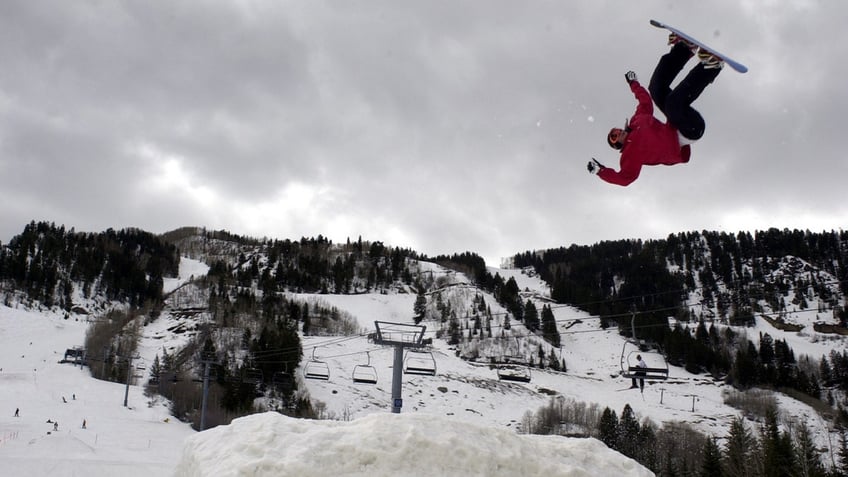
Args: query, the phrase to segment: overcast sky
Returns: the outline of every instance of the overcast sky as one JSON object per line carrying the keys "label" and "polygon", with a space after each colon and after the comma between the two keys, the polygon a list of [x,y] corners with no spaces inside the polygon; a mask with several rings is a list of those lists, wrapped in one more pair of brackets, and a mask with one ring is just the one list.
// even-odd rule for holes
{"label": "overcast sky", "polygon": [[[838,231],[848,224],[847,163],[844,157],[848,69],[848,3],[841,1],[684,1],[344,0],[146,1],[0,1],[0,241],[6,243],[32,220],[44,220],[89,232],[135,226],[158,234],[189,224],[257,237],[292,238],[322,234],[334,240],[379,240],[429,255],[474,251],[493,265],[516,252],[626,238],[664,238],[671,233],[694,230],[751,231],[772,227]],[[690,164],[644,168],[639,180],[625,188],[605,183],[585,171],[590,157],[617,168],[618,154],[606,145],[606,132],[633,114],[636,103],[623,77],[632,68],[646,85],[657,59],[667,51],[665,32],[648,25],[651,17],[675,25],[749,66],[747,75],[726,68],[695,104],[708,123],[705,137],[694,146]]]}

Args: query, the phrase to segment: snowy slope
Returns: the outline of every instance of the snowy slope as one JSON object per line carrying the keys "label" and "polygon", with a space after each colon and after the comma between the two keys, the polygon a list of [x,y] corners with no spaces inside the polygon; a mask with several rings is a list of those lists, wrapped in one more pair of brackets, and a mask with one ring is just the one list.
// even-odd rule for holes
{"label": "snowy slope", "polygon": [[[3,475],[131,475],[169,474],[181,459],[193,460],[207,452],[224,452],[223,442],[201,436],[191,440],[185,456],[180,457],[184,439],[197,433],[169,416],[165,402],[144,397],[141,386],[130,386],[128,409],[123,406],[124,385],[92,380],[87,371],[59,362],[66,348],[82,345],[87,324],[74,318],[64,319],[58,314],[0,307],[0,459],[5,464]],[[419,416],[431,423],[465,423],[498,435],[505,430],[511,435],[520,429],[524,415],[547,404],[552,396],[606,406],[618,412],[629,402],[638,416],[659,422],[684,421],[721,439],[738,411],[723,404],[722,393],[727,387],[704,376],[695,376],[673,367],[670,381],[647,385],[644,396],[626,389],[630,382],[617,376],[623,341],[615,329],[600,330],[595,319],[574,308],[557,305],[552,308],[563,336],[563,357],[568,367],[568,373],[533,370],[530,384],[502,382],[488,365],[458,359],[456,350],[437,338],[431,351],[437,371],[436,376],[403,376],[403,415]],[[302,380],[313,399],[324,403],[324,416],[352,422],[350,426],[306,422],[304,432],[320,433],[385,426],[372,416],[390,419],[392,350],[367,341],[375,320],[410,323],[415,295],[411,293],[349,295],[296,295],[305,300],[318,300],[342,309],[356,318],[362,329],[361,337],[313,336],[303,338],[304,364],[314,355],[329,364],[331,375],[328,381]],[[146,327],[139,348],[145,362],[163,348],[178,349],[188,337],[172,330],[193,320],[167,313]],[[776,330],[760,320],[749,335],[756,335],[762,330],[788,342],[797,353],[817,357],[835,347],[845,347],[845,341],[823,340],[813,332],[791,333]],[[828,442],[825,426],[806,405],[779,396],[784,414],[806,420],[823,448]],[[505,278],[514,277],[526,296],[546,303],[547,287],[543,282],[518,270],[491,269]],[[469,287],[465,278],[430,264],[421,264],[443,278],[453,297],[470,300],[478,291]],[[192,276],[206,273],[204,264],[184,258],[179,280],[166,282],[166,291],[175,291]],[[378,377],[377,385],[353,384],[353,367],[365,364],[369,357]],[[255,425],[275,435],[283,433],[273,419],[236,425],[247,432],[257,432]],[[438,445],[416,442],[416,450],[445,453]],[[484,296],[493,313],[503,312],[491,296]],[[559,437],[564,448],[578,449],[582,445]],[[425,320],[431,338],[441,324]],[[431,429],[426,431],[435,442],[445,437]],[[200,434],[212,436],[235,432],[231,429]],[[360,458],[362,449],[350,448],[351,458]],[[56,433],[47,419],[60,422]],[[278,458],[300,459],[296,452]],[[414,427],[414,417],[402,424]],[[19,407],[20,417],[12,416]]]}
{"label": "snowy slope", "polygon": [[[91,378],[88,370],[62,361],[66,350],[83,345],[88,324],[84,315],[72,315],[67,320],[60,313],[31,311],[0,306],[0,440],[0,460],[3,464],[2,475],[17,476],[145,476],[170,473],[179,457],[182,439],[195,433],[189,426],[172,418],[166,401],[145,396],[141,386],[127,386]],[[166,280],[166,292],[175,289],[192,275],[205,274],[208,267],[193,260],[183,260],[179,278]],[[57,432],[49,421],[58,422]],[[17,408],[20,416],[13,416]]]}
{"label": "snowy slope", "polygon": [[[723,439],[732,419],[741,412],[724,404],[723,393],[732,388],[705,375],[693,375],[680,368],[672,367],[669,381],[647,384],[644,395],[629,389],[630,381],[618,376],[624,341],[615,328],[600,330],[596,319],[571,307],[557,305],[552,308],[563,338],[563,357],[568,368],[566,373],[533,369],[531,382],[526,384],[498,381],[496,371],[483,364],[473,363],[456,358],[454,349],[441,340],[435,340],[432,350],[438,373],[435,377],[403,375],[403,412],[423,412],[502,427],[518,428],[526,411],[534,411],[548,403],[553,395],[580,402],[593,403],[619,411],[629,403],[638,416],[657,422],[680,421],[689,423],[701,431]],[[306,364],[314,351],[316,358],[329,364],[331,375],[330,381],[305,380],[312,398],[325,402],[328,415],[338,418],[357,418],[376,412],[387,412],[391,407],[391,386],[393,350],[374,345],[363,336],[339,340],[334,337],[305,337],[303,343]],[[373,320],[411,322],[414,295],[392,295],[321,296],[321,299],[353,314],[366,331],[373,330]],[[757,327],[747,330],[749,338],[756,342],[760,331],[769,333],[776,339],[785,339],[799,357],[804,354],[817,358],[835,347],[845,346],[845,338],[822,339],[822,335],[806,330],[800,333],[779,331],[758,318]],[[804,420],[811,428],[822,448],[828,445],[827,427],[808,405],[777,395],[785,418]],[[548,294],[546,283],[519,270],[490,269],[505,278],[514,277],[522,291],[529,290],[526,296],[538,296],[540,309]],[[354,365],[367,363],[366,350],[379,377],[377,385],[354,384],[351,376]],[[643,353],[649,366],[661,365],[661,357]],[[495,313],[501,311],[492,297],[486,296]],[[430,331],[439,327],[437,323],[423,321]]]}
{"label": "snowy slope", "polygon": [[[71,319],[64,320],[59,314],[32,312],[0,307],[0,387],[0,460],[3,464],[2,474],[12,476],[52,476],[75,475],[98,476],[145,476],[170,472],[179,456],[179,442],[193,433],[189,426],[172,419],[165,403],[145,397],[140,386],[131,386],[127,397],[128,407],[124,407],[125,385],[91,379],[88,370],[68,364],[60,364],[66,349],[83,344],[87,323]],[[47,420],[58,422],[58,431],[54,431],[53,424]],[[19,417],[13,417],[16,409],[20,412]]]}
{"label": "snowy slope", "polygon": [[[345,429],[333,422],[301,420],[279,424],[283,417],[273,413],[256,415],[199,435],[170,416],[165,401],[144,396],[141,385],[130,385],[124,406],[126,386],[92,379],[87,370],[69,363],[60,363],[66,350],[82,345],[88,324],[78,316],[66,319],[58,313],[31,311],[0,306],[0,409],[8,410],[0,418],[0,461],[4,462],[3,475],[28,476],[78,476],[219,475],[222,469],[239,470],[251,464],[249,475],[306,475],[302,471],[286,474],[279,470],[313,468],[313,475],[342,475],[342,467],[315,466],[306,457],[314,458],[314,451],[327,451]],[[547,455],[553,446],[559,450],[549,461],[533,464],[560,470],[550,475],[577,476],[611,472],[617,475],[650,475],[643,467],[591,440],[518,436],[511,431],[495,430],[485,421],[478,427],[461,426],[454,418],[415,412],[402,422],[384,411],[380,402],[361,399],[353,387],[342,394],[330,391],[329,396],[342,395],[363,403],[359,414],[370,417],[348,424],[347,439],[354,444],[332,447],[333,462],[349,462],[361,458],[372,459],[374,451],[382,457],[367,466],[367,475],[393,475],[400,461],[387,458],[396,453],[398,423],[406,427],[406,448],[429,465],[416,467],[427,475],[436,461],[451,469],[465,469],[466,475],[498,475],[493,469],[507,472],[516,465],[526,466],[500,447],[509,439],[519,454],[537,455],[543,449]],[[372,319],[402,320],[412,305],[409,295],[363,295],[350,298],[349,312]],[[288,445],[289,454],[275,453],[259,468],[242,454],[245,447],[256,446],[254,451],[264,455],[273,450],[260,430],[274,429],[283,437],[293,429],[313,434],[312,450],[302,455]],[[186,339],[183,333],[168,332],[185,319],[166,314],[146,327],[140,345],[143,362],[163,347],[176,350]],[[201,263],[184,258],[180,279],[166,282],[166,292],[175,291],[191,277],[207,270]],[[446,446],[456,449],[463,442],[473,444],[449,461],[444,459]],[[458,359],[445,359],[450,374],[466,371]],[[479,456],[480,474],[467,467],[468,453]],[[374,436],[370,444],[357,445],[363,428]],[[341,345],[353,352],[365,341],[356,338]],[[466,390],[484,402],[488,397],[471,384]],[[456,375],[451,382],[477,381]],[[223,432],[236,438],[220,439]],[[495,399],[489,408],[498,408]],[[181,455],[186,456],[178,470]],[[341,297],[322,297],[337,301]],[[205,466],[214,461],[218,467]]]}

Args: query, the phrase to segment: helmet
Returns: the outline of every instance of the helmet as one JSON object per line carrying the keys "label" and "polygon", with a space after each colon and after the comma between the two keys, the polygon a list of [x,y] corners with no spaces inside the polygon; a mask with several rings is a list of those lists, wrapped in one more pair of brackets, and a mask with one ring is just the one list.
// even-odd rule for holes
{"label": "helmet", "polygon": [[607,138],[608,143],[613,149],[620,150],[623,148],[624,144],[621,138],[625,131],[625,130],[619,128],[613,127],[609,132]]}

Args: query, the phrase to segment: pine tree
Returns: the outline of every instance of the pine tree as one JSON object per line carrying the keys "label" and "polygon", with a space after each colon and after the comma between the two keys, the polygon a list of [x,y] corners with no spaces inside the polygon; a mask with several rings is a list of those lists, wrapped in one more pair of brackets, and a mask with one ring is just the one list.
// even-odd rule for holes
{"label": "pine tree", "polygon": [[537,352],[539,367],[540,369],[544,369],[546,366],[546,354],[542,345],[540,344],[538,347]]}
{"label": "pine tree", "polygon": [[644,420],[641,426],[638,434],[636,456],[636,460],[644,466],[652,470],[657,468],[659,460],[658,450],[656,444],[657,440],[656,431],[652,422],[648,420]]}
{"label": "pine tree", "polygon": [[309,309],[309,305],[305,302],[302,309],[300,321],[302,322],[302,332],[304,336],[308,336],[311,334],[311,330],[312,326],[311,321]]}
{"label": "pine tree", "polygon": [[424,288],[420,286],[418,294],[414,303],[414,313],[413,320],[415,324],[419,324],[424,318],[426,313],[427,300],[424,294]]}
{"label": "pine tree", "polygon": [[163,352],[161,364],[162,364],[162,370],[165,372],[169,372],[173,371],[174,365],[174,359],[169,353],[168,355],[167,349],[163,346]]}
{"label": "pine tree", "polygon": [[448,323],[452,316],[455,316],[451,303],[449,302],[445,304],[441,300],[440,294],[437,304],[437,307],[439,302],[442,302],[443,304],[440,311],[441,313],[441,319],[442,323]]}
{"label": "pine tree", "polygon": [[710,436],[705,440],[703,454],[703,459],[699,475],[701,477],[723,477],[724,473],[721,464],[721,452],[716,439],[714,436]]}
{"label": "pine tree", "polygon": [[460,343],[462,339],[461,327],[458,319],[453,311],[450,312],[448,331],[449,337],[448,344],[452,345],[456,345]]}
{"label": "pine tree", "polygon": [[707,331],[703,317],[699,321],[696,330],[696,334],[695,336],[697,341],[703,344],[708,344],[710,340],[709,334]]}
{"label": "pine tree", "polygon": [[756,439],[746,425],[742,417],[737,417],[731,423],[730,429],[725,443],[723,465],[724,475],[728,477],[740,477],[752,475],[753,471],[752,452]]}
{"label": "pine tree", "polygon": [[756,361],[757,357],[756,347],[749,340],[747,343],[741,343],[736,352],[732,367],[731,374],[732,384],[742,388],[746,388],[757,383],[758,378],[757,373],[758,366]]}
{"label": "pine tree", "polygon": [[842,429],[840,437],[840,446],[838,452],[839,460],[838,464],[834,470],[839,473],[836,475],[848,476],[848,430]]}
{"label": "pine tree", "polygon": [[150,371],[151,380],[158,383],[162,370],[162,368],[159,357],[158,352],[154,358],[153,362],[151,366]]}
{"label": "pine tree", "polygon": [[560,347],[561,342],[561,338],[554,315],[550,306],[544,304],[541,315],[543,338],[556,347]]}
{"label": "pine tree", "polygon": [[763,379],[768,383],[772,383],[774,378],[775,370],[775,360],[774,339],[767,333],[760,333],[759,353],[760,363],[765,369],[765,376]]}
{"label": "pine tree", "polygon": [[548,360],[548,367],[556,371],[560,371],[560,362],[553,349],[551,349]]}
{"label": "pine tree", "polygon": [[521,302],[520,291],[514,277],[510,277],[502,286],[498,287],[497,284],[497,277],[500,275],[496,275],[495,282],[496,291],[499,287],[499,290],[495,292],[499,302],[518,320],[523,320],[524,307]]}
{"label": "pine tree", "polygon": [[795,435],[795,461],[798,467],[797,475],[801,477],[825,477],[825,470],[820,459],[819,452],[815,446],[812,434],[805,423],[802,421],[798,423]]}
{"label": "pine tree", "polygon": [[492,317],[490,313],[486,313],[486,329],[487,337],[491,339],[493,335],[492,330]]}
{"label": "pine tree", "polygon": [[527,301],[524,308],[524,321],[525,325],[530,332],[538,331],[540,327],[540,323],[538,311],[536,307],[532,301],[528,300]]}
{"label": "pine tree", "polygon": [[765,421],[761,429],[761,436],[760,440],[762,445],[760,458],[762,462],[765,473],[765,477],[779,477],[790,476],[794,468],[794,449],[787,433],[781,433],[778,424],[778,414],[776,409],[768,409],[765,414]]}
{"label": "pine tree", "polygon": [[598,438],[611,449],[618,450],[618,427],[619,425],[616,413],[607,406],[603,411],[600,419],[598,423]]}
{"label": "pine tree", "polygon": [[623,408],[618,428],[619,432],[618,437],[618,450],[627,457],[635,458],[638,452],[639,442],[640,425],[631,406],[627,403]]}
{"label": "pine tree", "polygon": [[65,279],[62,286],[63,294],[63,308],[66,312],[70,312],[72,308],[73,302],[73,298],[72,296],[74,287],[72,283],[69,279]]}

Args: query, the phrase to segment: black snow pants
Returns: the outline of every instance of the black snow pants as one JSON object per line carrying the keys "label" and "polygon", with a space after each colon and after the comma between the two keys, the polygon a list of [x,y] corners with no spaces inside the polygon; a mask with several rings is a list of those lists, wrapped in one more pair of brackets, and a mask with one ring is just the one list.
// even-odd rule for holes
{"label": "black snow pants", "polygon": [[671,86],[672,82],[693,55],[690,49],[683,42],[674,45],[670,52],[662,56],[653,73],[648,88],[653,100],[657,106],[665,115],[669,123],[677,129],[686,138],[693,140],[701,139],[705,130],[705,123],[702,115],[691,106],[709,84],[713,82],[720,72],[720,68],[707,69],[699,62],[672,91]]}

